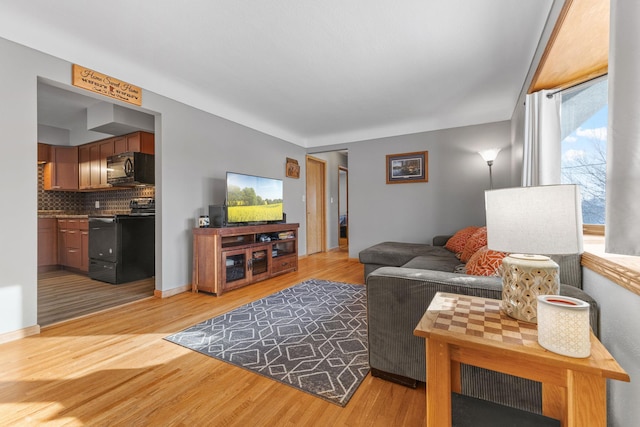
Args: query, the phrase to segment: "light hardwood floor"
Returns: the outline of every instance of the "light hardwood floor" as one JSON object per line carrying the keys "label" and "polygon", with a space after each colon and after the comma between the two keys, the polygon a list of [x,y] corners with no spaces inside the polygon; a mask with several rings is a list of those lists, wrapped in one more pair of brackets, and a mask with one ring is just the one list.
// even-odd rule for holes
{"label": "light hardwood floor", "polygon": [[301,258],[298,271],[227,293],[220,297],[204,294],[183,293],[167,299],[150,298],[81,318],[45,327],[39,335],[0,345],[0,425],[175,426],[424,426],[425,406],[425,386],[412,389],[367,376],[348,404],[343,408],[267,378],[165,341],[163,337],[197,323],[310,278],[314,278],[363,284],[363,267],[357,260],[349,260],[344,252],[330,252]]}

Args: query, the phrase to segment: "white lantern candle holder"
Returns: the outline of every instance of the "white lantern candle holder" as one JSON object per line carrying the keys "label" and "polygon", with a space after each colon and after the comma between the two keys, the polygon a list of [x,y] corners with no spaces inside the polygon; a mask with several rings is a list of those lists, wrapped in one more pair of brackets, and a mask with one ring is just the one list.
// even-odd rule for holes
{"label": "white lantern candle holder", "polygon": [[589,304],[579,299],[556,295],[539,295],[537,299],[538,341],[541,346],[552,352],[571,357],[582,358],[589,357],[591,352],[589,312]]}

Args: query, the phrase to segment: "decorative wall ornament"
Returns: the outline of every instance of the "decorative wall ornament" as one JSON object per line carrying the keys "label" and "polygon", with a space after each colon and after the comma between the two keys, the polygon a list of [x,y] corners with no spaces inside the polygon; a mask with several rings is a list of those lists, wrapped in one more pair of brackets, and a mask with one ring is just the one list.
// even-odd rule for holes
{"label": "decorative wall ornament", "polygon": [[297,160],[290,158],[286,157],[286,177],[290,177],[292,178],[299,179],[300,175],[300,167]]}

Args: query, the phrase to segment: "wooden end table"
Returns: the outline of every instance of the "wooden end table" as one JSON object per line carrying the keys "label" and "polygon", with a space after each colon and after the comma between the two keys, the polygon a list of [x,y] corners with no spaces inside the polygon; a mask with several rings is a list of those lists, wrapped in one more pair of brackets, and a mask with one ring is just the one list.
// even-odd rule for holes
{"label": "wooden end table", "polygon": [[451,426],[451,392],[461,393],[460,362],[537,381],[542,382],[542,411],[545,416],[560,420],[562,427],[606,426],[606,378],[629,382],[630,378],[596,337],[591,332],[591,355],[587,358],[575,358],[559,355],[544,349],[537,343],[537,325],[513,319],[500,311],[500,300],[438,292],[414,331],[414,335],[424,337],[426,342],[426,426]]}

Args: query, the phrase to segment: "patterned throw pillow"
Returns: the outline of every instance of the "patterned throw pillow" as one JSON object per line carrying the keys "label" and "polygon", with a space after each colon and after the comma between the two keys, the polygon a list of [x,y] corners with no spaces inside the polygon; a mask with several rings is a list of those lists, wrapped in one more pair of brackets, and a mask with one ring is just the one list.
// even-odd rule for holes
{"label": "patterned throw pillow", "polygon": [[464,249],[467,239],[479,228],[476,226],[469,226],[458,231],[449,239],[445,245],[445,248],[454,253],[458,255],[461,254]]}
{"label": "patterned throw pillow", "polygon": [[459,259],[463,262],[468,262],[471,257],[476,251],[482,247],[487,245],[487,232],[486,225],[477,229],[468,239],[462,252]]}
{"label": "patterned throw pillow", "polygon": [[468,275],[487,276],[500,276],[500,271],[502,263],[502,259],[509,254],[503,252],[495,251],[488,249],[487,246],[483,246],[474,253],[466,265],[466,271]]}

